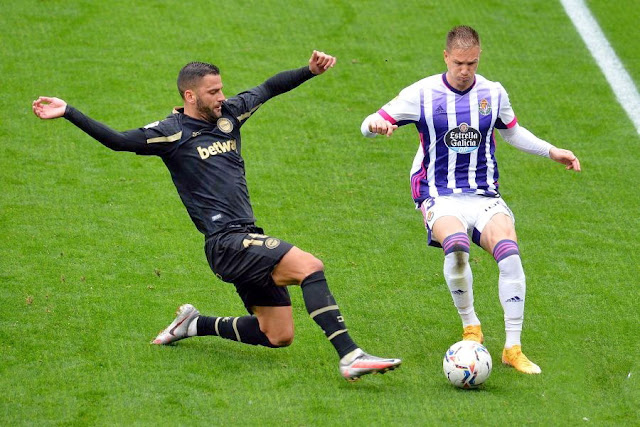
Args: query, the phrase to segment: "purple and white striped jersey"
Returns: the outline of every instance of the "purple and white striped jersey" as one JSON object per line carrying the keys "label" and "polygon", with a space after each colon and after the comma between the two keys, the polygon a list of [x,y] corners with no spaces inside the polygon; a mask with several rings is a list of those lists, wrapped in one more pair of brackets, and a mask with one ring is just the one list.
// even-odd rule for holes
{"label": "purple and white striped jersey", "polygon": [[471,193],[492,197],[498,196],[498,166],[494,155],[495,149],[494,128],[503,129],[515,127],[517,120],[509,101],[508,94],[499,82],[490,81],[476,73],[474,84],[462,93],[449,85],[444,74],[427,77],[402,90],[398,96],[380,109],[377,113],[388,121],[399,126],[414,123],[419,133],[420,143],[410,173],[413,199],[419,205],[427,198],[456,193]]}

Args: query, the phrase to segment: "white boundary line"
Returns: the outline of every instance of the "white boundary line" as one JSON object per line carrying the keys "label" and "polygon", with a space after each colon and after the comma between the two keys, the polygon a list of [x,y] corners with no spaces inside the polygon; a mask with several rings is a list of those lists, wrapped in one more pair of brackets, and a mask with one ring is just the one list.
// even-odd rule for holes
{"label": "white boundary line", "polygon": [[583,0],[560,0],[567,14],[570,18],[581,36],[587,47],[605,76],[619,102],[635,126],[640,135],[640,95],[633,81],[625,69],[622,63],[604,35],[596,21]]}

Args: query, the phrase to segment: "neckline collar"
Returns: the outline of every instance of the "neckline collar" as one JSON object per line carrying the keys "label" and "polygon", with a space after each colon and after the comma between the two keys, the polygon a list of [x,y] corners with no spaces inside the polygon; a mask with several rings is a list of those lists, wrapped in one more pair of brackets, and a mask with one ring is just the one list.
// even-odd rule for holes
{"label": "neckline collar", "polygon": [[476,76],[474,76],[474,80],[471,86],[465,90],[461,91],[456,89],[450,85],[446,78],[446,72],[442,74],[442,80],[446,87],[453,92],[459,95],[464,95],[473,89],[475,85],[477,80]]}

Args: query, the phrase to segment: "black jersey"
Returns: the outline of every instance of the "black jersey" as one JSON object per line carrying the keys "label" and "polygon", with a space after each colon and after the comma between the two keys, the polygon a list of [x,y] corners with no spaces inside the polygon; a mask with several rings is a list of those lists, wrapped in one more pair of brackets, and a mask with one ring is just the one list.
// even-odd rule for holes
{"label": "black jersey", "polygon": [[224,101],[221,116],[215,123],[199,120],[183,114],[183,109],[177,109],[165,119],[134,130],[117,132],[81,113],[68,105],[64,117],[112,150],[129,151],[144,155],[156,155],[162,158],[170,173],[179,195],[196,227],[207,237],[235,225],[253,224],[255,220],[250,201],[245,175],[244,161],[241,155],[242,145],[240,129],[249,117],[268,99],[294,88],[313,76],[307,67],[280,73],[260,85]]}

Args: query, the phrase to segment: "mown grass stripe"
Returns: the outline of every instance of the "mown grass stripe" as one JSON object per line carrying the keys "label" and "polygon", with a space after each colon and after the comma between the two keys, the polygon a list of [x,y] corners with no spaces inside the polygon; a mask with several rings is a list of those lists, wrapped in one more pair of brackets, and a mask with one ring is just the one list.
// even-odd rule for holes
{"label": "mown grass stripe", "polygon": [[634,83],[595,19],[583,0],[561,0],[562,5],[584,41],[588,49],[602,71],[620,104],[624,109],[640,135],[640,96]]}

